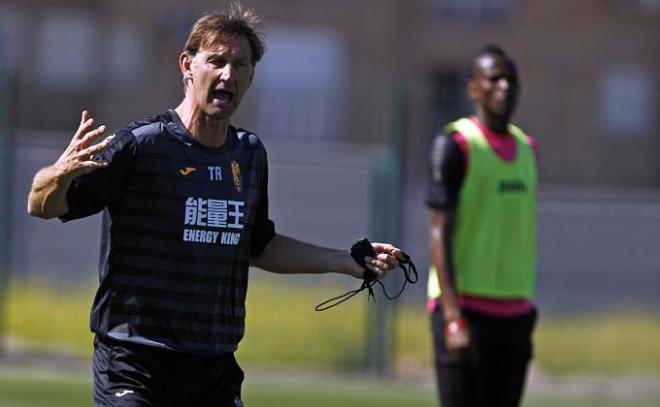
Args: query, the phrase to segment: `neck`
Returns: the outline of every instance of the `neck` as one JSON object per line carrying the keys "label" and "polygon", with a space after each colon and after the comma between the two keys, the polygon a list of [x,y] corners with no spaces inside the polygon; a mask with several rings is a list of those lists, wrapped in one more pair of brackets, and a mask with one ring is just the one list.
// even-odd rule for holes
{"label": "neck", "polygon": [[229,124],[229,119],[214,119],[204,114],[194,102],[190,98],[186,97],[182,102],[175,110],[181,119],[182,122],[194,139],[204,145],[210,147],[218,148],[224,145],[226,141]]}
{"label": "neck", "polygon": [[492,131],[497,134],[508,134],[509,117],[504,115],[499,116],[488,114],[481,109],[477,109],[477,117],[480,122],[485,126]]}

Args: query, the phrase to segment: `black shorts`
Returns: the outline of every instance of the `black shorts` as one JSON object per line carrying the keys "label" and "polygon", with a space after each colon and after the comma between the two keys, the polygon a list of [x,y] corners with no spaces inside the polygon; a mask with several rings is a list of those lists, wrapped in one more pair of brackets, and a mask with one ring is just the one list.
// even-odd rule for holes
{"label": "black shorts", "polygon": [[449,352],[446,348],[443,330],[444,326],[442,311],[439,306],[434,312],[432,318],[432,328],[435,352],[436,378],[442,407],[471,407],[475,406],[512,407],[519,406],[524,390],[528,366],[533,354],[532,335],[538,312],[534,309],[526,314],[510,317],[498,317],[463,309],[462,314],[468,322],[470,330],[470,342],[467,348],[458,352]]}
{"label": "black shorts", "polygon": [[97,337],[94,343],[93,373],[94,389],[94,406],[149,407],[244,407],[240,397],[244,373],[238,365],[233,354],[205,355],[184,353],[143,345]]}

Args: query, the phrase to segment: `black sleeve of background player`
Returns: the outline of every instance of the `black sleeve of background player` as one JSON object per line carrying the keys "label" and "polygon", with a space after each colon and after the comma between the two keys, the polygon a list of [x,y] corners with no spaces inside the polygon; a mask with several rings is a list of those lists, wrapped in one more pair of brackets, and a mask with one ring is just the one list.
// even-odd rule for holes
{"label": "black sleeve of background player", "polygon": [[275,226],[273,221],[269,219],[268,183],[268,167],[266,163],[266,168],[264,174],[264,178],[261,186],[260,201],[258,205],[255,224],[254,224],[250,247],[250,257],[257,257],[261,255],[267,243],[275,237]]}
{"label": "black sleeve of background player", "polygon": [[137,161],[137,144],[134,134],[127,130],[122,130],[115,133],[115,138],[107,148],[96,156],[95,160],[108,162],[110,166],[90,172],[75,179],[67,192],[67,197],[69,212],[59,218],[64,222],[85,217],[97,213],[103,209],[119,201],[123,195],[134,171]]}
{"label": "black sleeve of background player", "polygon": [[442,210],[452,209],[457,206],[459,192],[463,181],[465,168],[465,158],[459,146],[455,140],[453,134],[439,134],[434,140],[431,150],[429,182],[427,197],[426,202],[429,207]]}

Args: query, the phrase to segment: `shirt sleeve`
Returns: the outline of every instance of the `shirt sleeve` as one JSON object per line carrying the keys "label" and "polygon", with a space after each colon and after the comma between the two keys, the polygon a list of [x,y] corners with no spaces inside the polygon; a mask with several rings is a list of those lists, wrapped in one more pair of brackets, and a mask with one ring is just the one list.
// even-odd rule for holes
{"label": "shirt sleeve", "polygon": [[67,199],[69,212],[59,218],[64,222],[85,217],[97,213],[106,207],[110,206],[119,201],[124,193],[137,164],[137,145],[135,137],[129,130],[122,130],[115,133],[115,138],[105,150],[94,157],[95,161],[104,161],[109,163],[108,167],[102,168],[76,178],[72,183],[67,192]]}
{"label": "shirt sleeve", "polygon": [[457,206],[458,196],[464,177],[466,158],[464,154],[456,140],[456,133],[449,134],[441,134],[435,137],[431,150],[429,182],[426,202],[428,207],[443,210],[452,209]]}
{"label": "shirt sleeve", "polygon": [[273,221],[269,217],[268,184],[268,166],[267,162],[261,187],[260,200],[258,205],[255,223],[253,229],[250,247],[250,257],[257,257],[261,255],[264,250],[267,243],[275,237],[275,226]]}
{"label": "shirt sleeve", "polygon": [[529,143],[534,153],[537,165],[539,164],[539,159],[540,159],[539,155],[538,146],[537,142],[535,138],[529,135],[527,135]]}

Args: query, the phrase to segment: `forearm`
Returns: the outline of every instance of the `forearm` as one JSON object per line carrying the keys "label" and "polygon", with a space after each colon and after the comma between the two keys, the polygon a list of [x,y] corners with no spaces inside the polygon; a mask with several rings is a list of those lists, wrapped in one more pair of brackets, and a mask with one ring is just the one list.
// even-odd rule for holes
{"label": "forearm", "polygon": [[347,251],[325,248],[303,242],[281,235],[276,235],[266,246],[263,252],[259,257],[251,258],[251,265],[255,266],[274,273],[288,274],[325,273],[333,272],[351,274],[347,262],[352,261]]}
{"label": "forearm", "polygon": [[433,249],[431,257],[437,272],[437,276],[441,291],[441,295],[439,300],[442,307],[445,319],[455,319],[460,316],[460,312],[456,296],[453,280],[450,275],[444,249]]}
{"label": "forearm", "polygon": [[62,174],[54,164],[38,171],[34,178],[28,198],[27,210],[30,215],[41,218],[48,219],[60,216],[68,213],[67,193],[73,179]]}
{"label": "forearm", "polygon": [[448,212],[432,211],[431,216],[431,222],[429,242],[431,256],[431,260],[437,271],[437,276],[441,291],[441,295],[439,299],[442,306],[443,313],[445,320],[454,320],[460,318],[460,308],[458,304],[455,283],[451,261],[449,254],[450,248],[449,240],[453,229],[453,212]]}
{"label": "forearm", "polygon": [[460,308],[458,304],[455,287],[452,280],[449,276],[446,268],[438,270],[438,278],[442,293],[439,299],[442,308],[444,320],[449,321],[459,319],[461,316]]}

